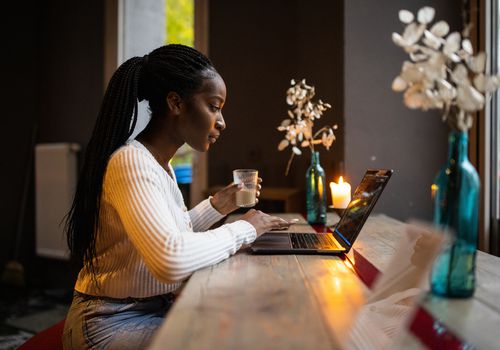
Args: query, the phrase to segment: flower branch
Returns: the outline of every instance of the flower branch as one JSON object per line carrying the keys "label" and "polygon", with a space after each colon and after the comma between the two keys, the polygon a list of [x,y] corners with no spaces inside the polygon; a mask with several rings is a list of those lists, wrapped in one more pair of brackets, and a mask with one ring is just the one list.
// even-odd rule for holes
{"label": "flower branch", "polygon": [[315,119],[319,119],[327,109],[331,109],[331,105],[320,100],[316,101],[312,100],[315,95],[315,87],[307,85],[305,79],[298,82],[292,79],[291,86],[287,91],[286,101],[289,106],[288,114],[288,118],[284,119],[277,128],[280,131],[285,132],[285,136],[278,146],[279,152],[290,146],[292,150],[285,173],[287,176],[294,156],[303,154],[300,148],[308,147],[312,153],[315,150],[314,145],[322,144],[328,151],[335,140],[334,130],[337,130],[337,125],[323,127],[313,134],[313,128]]}
{"label": "flower branch", "polygon": [[392,90],[399,92],[405,92],[403,96],[405,105],[412,109],[441,109],[444,120],[455,130],[467,131],[472,125],[472,114],[484,108],[486,96],[500,87],[500,77],[496,75],[492,76],[485,74],[486,62],[486,55],[483,51],[474,55],[472,43],[467,37],[468,29],[464,29],[464,36],[457,32],[449,33],[450,29],[448,24],[444,21],[439,21],[430,26],[436,11],[430,7],[423,7],[418,12],[416,18],[412,12],[405,10],[399,11],[399,19],[406,26],[402,34],[392,33],[392,39],[395,44],[401,47],[409,54],[410,60],[403,63],[400,75],[395,78],[392,84]]}

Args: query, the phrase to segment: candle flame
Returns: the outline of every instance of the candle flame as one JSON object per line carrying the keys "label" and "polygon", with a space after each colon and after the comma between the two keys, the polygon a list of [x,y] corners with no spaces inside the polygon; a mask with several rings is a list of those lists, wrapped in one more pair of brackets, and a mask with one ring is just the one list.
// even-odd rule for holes
{"label": "candle flame", "polygon": [[432,184],[431,187],[431,196],[432,200],[434,200],[437,190],[438,190],[438,186],[436,184]]}
{"label": "candle flame", "polygon": [[340,175],[338,184],[342,184],[343,182],[343,177],[341,176]]}

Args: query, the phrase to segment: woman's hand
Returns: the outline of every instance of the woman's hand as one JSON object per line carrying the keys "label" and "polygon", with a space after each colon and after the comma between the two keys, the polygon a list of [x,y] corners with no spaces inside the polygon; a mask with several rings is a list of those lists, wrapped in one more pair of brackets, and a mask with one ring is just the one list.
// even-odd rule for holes
{"label": "woman's hand", "polygon": [[295,222],[289,222],[281,218],[276,216],[272,216],[262,212],[259,210],[251,209],[240,219],[247,221],[255,227],[258,237],[264,233],[273,230],[283,230],[288,229],[290,225]]}
{"label": "woman's hand", "polygon": [[[232,212],[239,208],[236,204],[236,194],[241,188],[236,183],[232,183],[215,194],[211,199],[211,204],[220,214],[227,215]],[[256,203],[258,203],[258,197],[260,196],[260,192],[262,179],[258,177],[258,181],[256,195]]]}

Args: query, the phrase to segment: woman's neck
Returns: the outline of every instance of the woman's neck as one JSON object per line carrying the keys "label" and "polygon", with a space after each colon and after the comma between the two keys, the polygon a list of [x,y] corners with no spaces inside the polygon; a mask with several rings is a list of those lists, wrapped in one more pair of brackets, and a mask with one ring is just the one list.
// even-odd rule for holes
{"label": "woman's neck", "polygon": [[161,166],[167,171],[169,171],[168,164],[175,154],[177,150],[181,147],[183,143],[177,139],[176,135],[169,135],[169,130],[162,130],[163,128],[151,125],[153,121],[151,121],[149,125],[136,137],[136,140],[142,143],[150,152]]}

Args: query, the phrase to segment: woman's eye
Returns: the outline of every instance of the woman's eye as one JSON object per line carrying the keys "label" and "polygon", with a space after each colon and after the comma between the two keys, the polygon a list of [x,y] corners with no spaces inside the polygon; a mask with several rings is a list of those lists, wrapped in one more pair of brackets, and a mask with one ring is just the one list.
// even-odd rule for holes
{"label": "woman's eye", "polygon": [[211,109],[215,112],[217,112],[221,110],[221,108],[217,106],[213,105],[210,105]]}

